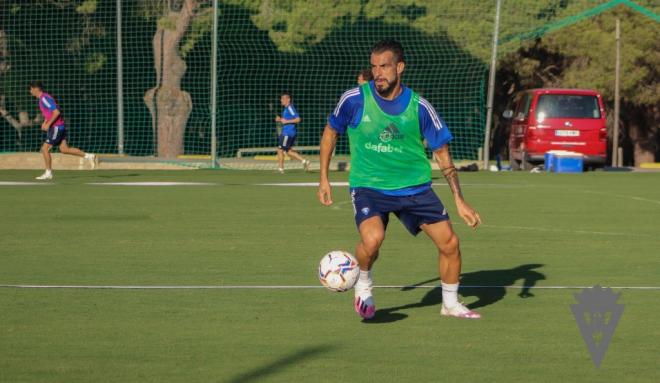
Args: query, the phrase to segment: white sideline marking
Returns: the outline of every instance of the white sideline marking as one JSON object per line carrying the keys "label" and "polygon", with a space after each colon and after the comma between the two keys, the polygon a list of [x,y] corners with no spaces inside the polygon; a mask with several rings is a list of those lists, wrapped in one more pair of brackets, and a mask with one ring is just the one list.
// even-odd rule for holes
{"label": "white sideline marking", "polygon": [[515,230],[539,231],[541,232],[553,232],[577,234],[591,234],[595,235],[618,236],[635,237],[656,238],[658,237],[654,235],[635,233],[611,232],[596,231],[578,230],[559,229],[535,227],[517,226],[493,225],[487,224],[483,224],[480,226],[487,228]]}
{"label": "white sideline marking", "polygon": [[[253,184],[256,186],[273,186],[296,187],[318,187],[318,182],[300,182],[296,183],[265,183]],[[488,187],[501,187],[505,188],[530,186],[525,184],[498,184],[476,183],[463,183],[460,185],[465,186]],[[349,182],[330,182],[331,186],[340,187],[344,187],[349,186]],[[444,183],[432,183],[432,186],[448,186],[448,184]]]}
{"label": "white sideline marking", "polygon": [[219,185],[215,183],[197,182],[99,182],[97,183],[86,183],[89,185],[100,185],[123,186],[196,186]]}
{"label": "white sideline marking", "polygon": [[53,185],[52,183],[44,182],[22,182],[4,181],[0,181],[0,186],[36,186],[49,185]]}
{"label": "white sideline marking", "polygon": [[[155,285],[151,286],[137,285],[0,285],[0,288],[35,289],[106,289],[129,290],[177,290],[216,289],[221,290],[244,289],[321,289],[325,287],[318,285],[177,285]],[[580,289],[591,288],[594,286],[532,286],[510,285],[491,286],[483,285],[460,285],[461,289],[469,288],[484,289],[500,288],[513,289],[520,289],[524,288],[535,289]],[[430,289],[439,288],[439,285],[421,285],[417,286],[407,285],[378,285],[373,288],[392,289]],[[603,286],[603,288],[635,290],[660,290],[660,286]]]}
{"label": "white sideline marking", "polygon": [[[274,186],[295,187],[318,187],[319,183],[317,182],[301,182],[299,183],[265,183],[253,184],[256,186]],[[331,186],[342,187],[349,186],[348,182],[330,182]]]}
{"label": "white sideline marking", "polygon": [[619,194],[602,192],[592,191],[583,191],[583,193],[590,194],[595,194],[621,198],[626,199],[631,199],[636,201],[653,203],[654,204],[660,205],[660,201],[636,196],[631,196]]}
{"label": "white sideline marking", "polygon": [[[156,181],[152,182],[98,182],[86,183],[86,185],[133,186],[200,186],[221,185],[223,184],[208,182],[191,182]],[[293,187],[318,187],[318,182],[301,182],[297,183],[266,183],[250,184],[254,186],[270,186]],[[0,181],[0,186],[10,186],[55,185],[51,182],[31,182],[9,181]],[[475,184],[465,183],[461,186],[486,187],[496,187],[509,188],[513,187],[530,186],[523,184]],[[345,187],[349,186],[348,182],[331,182],[331,186],[336,187]],[[627,197],[633,199],[656,203],[660,204],[660,201],[646,200],[639,197]],[[432,186],[449,186],[445,183],[432,183]]]}
{"label": "white sideline marking", "polygon": [[[524,184],[507,184],[485,183],[461,183],[461,186],[480,187],[491,187],[508,188],[531,187],[536,185]],[[434,181],[431,186],[443,186],[448,187],[449,185],[445,182],[435,183]]]}
{"label": "white sideline marking", "polygon": [[660,205],[660,201],[659,201],[648,199],[641,197],[632,196],[630,198],[637,201],[648,202]]}

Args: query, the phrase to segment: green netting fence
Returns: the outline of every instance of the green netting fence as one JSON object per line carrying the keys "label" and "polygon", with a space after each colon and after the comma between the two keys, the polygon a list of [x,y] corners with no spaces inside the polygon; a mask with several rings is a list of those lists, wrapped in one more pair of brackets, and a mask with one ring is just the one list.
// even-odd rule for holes
{"label": "green netting fence", "polygon": [[[369,47],[376,41],[390,36],[401,41],[406,49],[407,65],[404,82],[430,101],[445,120],[456,137],[451,149],[457,159],[477,159],[484,144],[488,71],[492,48],[496,1],[404,0],[340,0],[316,3],[304,1],[232,0],[218,1],[216,74],[212,73],[213,63],[213,0],[79,0],[75,1],[3,0],[0,9],[0,152],[37,152],[44,138],[39,126],[37,102],[28,93],[28,83],[38,78],[56,99],[65,115],[71,144],[92,152],[132,156],[178,158],[185,156],[199,156],[235,158],[241,148],[274,148],[278,128],[273,118],[280,113],[279,94],[289,90],[302,119],[297,145],[316,146],[327,118],[343,91],[354,87],[358,71],[369,67]],[[657,6],[650,1],[543,0],[502,0],[499,47],[501,54],[512,51],[547,33],[561,33],[562,28],[625,6],[657,23]],[[216,80],[217,109],[212,110],[212,81]],[[338,153],[347,152],[346,139],[340,139]],[[214,127],[217,151],[212,154]],[[261,153],[257,151],[245,151],[244,157]]]}

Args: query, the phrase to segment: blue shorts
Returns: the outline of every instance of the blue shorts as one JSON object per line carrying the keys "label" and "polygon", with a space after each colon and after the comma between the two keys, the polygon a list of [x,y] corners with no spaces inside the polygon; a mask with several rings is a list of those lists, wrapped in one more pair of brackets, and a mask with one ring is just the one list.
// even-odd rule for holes
{"label": "blue shorts", "polygon": [[67,133],[64,125],[57,126],[52,126],[48,129],[47,134],[47,138],[45,142],[53,146],[59,146],[62,141],[67,139]]}
{"label": "blue shorts", "polygon": [[287,152],[291,149],[295,142],[296,138],[296,136],[279,135],[278,138],[278,148],[283,150],[283,151]]}
{"label": "blue shorts", "polygon": [[368,218],[375,216],[380,216],[386,229],[389,221],[389,213],[394,213],[411,234],[416,235],[421,231],[420,225],[425,224],[430,224],[448,220],[449,217],[444,206],[432,189],[426,190],[418,194],[407,196],[389,196],[367,188],[355,188],[351,190],[351,198],[353,203],[355,218],[355,222],[358,229],[361,223]]}

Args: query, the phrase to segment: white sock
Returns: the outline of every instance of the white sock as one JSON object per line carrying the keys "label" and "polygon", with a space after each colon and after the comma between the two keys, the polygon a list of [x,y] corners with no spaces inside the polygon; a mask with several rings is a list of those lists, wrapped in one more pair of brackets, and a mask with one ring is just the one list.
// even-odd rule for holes
{"label": "white sock", "polygon": [[362,270],[360,270],[360,272],[358,282],[362,284],[366,284],[371,286],[373,283],[372,278],[372,274],[371,270],[366,271]]}
{"label": "white sock", "polygon": [[360,297],[366,300],[371,294],[371,288],[373,284],[371,271],[360,270],[359,278],[355,286],[355,295]]}
{"label": "white sock", "polygon": [[85,153],[84,156],[85,159],[91,159],[93,156],[93,154],[91,153]]}
{"label": "white sock", "polygon": [[452,284],[448,284],[441,281],[442,293],[442,297],[443,305],[448,308],[452,308],[458,304],[458,299],[457,295],[459,283]]}

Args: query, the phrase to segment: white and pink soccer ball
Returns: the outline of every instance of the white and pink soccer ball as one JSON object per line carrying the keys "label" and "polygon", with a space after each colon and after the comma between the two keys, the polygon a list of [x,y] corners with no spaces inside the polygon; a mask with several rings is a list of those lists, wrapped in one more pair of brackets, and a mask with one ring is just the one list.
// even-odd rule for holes
{"label": "white and pink soccer ball", "polygon": [[353,255],[344,251],[336,250],[330,252],[323,256],[319,264],[318,269],[319,280],[323,286],[332,291],[338,292],[342,292],[352,289],[359,277],[359,266],[357,261]]}

